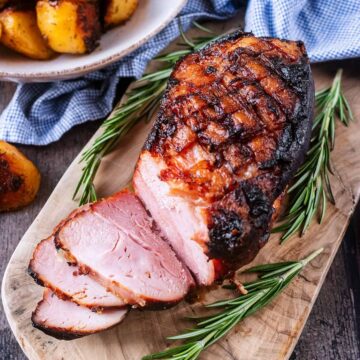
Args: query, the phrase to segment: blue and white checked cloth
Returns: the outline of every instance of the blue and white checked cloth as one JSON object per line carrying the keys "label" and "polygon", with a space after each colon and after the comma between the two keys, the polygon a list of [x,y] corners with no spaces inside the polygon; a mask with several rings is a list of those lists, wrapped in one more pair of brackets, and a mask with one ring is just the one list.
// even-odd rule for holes
{"label": "blue and white checked cloth", "polygon": [[[165,29],[146,44],[117,63],[78,79],[49,83],[27,84],[19,85],[12,100],[0,117],[0,139],[23,144],[45,145],[57,140],[68,130],[75,125],[94,119],[103,118],[111,111],[118,83],[122,77],[141,76],[148,62],[172,40],[179,35],[177,20],[173,20]],[[272,36],[291,39],[300,39],[304,41],[312,61],[320,61],[349,58],[360,56],[360,0],[249,0],[246,5],[245,30],[250,31],[259,36]],[[193,20],[202,19],[214,19],[223,20],[235,16],[240,7],[246,4],[241,0],[189,0],[179,16],[184,28],[188,28]]]}

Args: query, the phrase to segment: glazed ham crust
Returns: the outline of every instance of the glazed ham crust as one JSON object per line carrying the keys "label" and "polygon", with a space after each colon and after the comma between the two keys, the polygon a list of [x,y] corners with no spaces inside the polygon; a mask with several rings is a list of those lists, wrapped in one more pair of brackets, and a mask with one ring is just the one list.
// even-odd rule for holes
{"label": "glazed ham crust", "polygon": [[[250,33],[237,32],[185,57],[177,63],[172,73],[154,126],[146,142],[134,175],[134,188],[159,225],[165,224],[167,237],[179,255],[186,253],[186,249],[198,245],[198,260],[203,264],[201,270],[194,262],[194,249],[182,258],[195,275],[200,283],[208,284],[228,269],[235,269],[251,261],[269,237],[274,202],[284,190],[301,163],[308,147],[313,115],[314,89],[309,63],[303,43],[269,38],[257,38]],[[183,224],[180,218],[188,218],[187,224]],[[205,253],[202,259],[199,248]]]}

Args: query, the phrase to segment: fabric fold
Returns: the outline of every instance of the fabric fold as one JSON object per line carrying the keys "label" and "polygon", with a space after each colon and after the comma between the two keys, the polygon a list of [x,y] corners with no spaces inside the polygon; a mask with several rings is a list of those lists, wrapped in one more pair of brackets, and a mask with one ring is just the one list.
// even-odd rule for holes
{"label": "fabric fold", "polygon": [[245,30],[251,31],[258,36],[270,36],[304,41],[312,62],[349,58],[360,56],[360,0],[333,1],[323,0],[250,0],[246,3],[241,0],[189,0],[179,15],[162,31],[140,48],[116,63],[78,79],[45,83],[19,84],[13,98],[0,117],[0,139],[16,143],[39,145],[45,145],[57,140],[72,127],[90,120],[95,120],[106,117],[112,109],[118,83],[125,77],[140,78],[149,62],[174,39],[179,36],[178,22],[180,21],[184,29],[188,29],[194,20],[224,20],[240,15],[237,10],[246,5]]}

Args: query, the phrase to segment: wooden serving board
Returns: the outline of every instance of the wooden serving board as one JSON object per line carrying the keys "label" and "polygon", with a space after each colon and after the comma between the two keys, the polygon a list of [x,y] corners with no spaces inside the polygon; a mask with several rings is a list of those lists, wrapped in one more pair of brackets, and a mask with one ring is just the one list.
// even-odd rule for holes
{"label": "wooden serving board", "polygon": [[[227,359],[261,360],[288,359],[298,339],[341,241],[345,230],[360,194],[360,122],[356,121],[348,128],[338,125],[336,131],[336,145],[333,155],[333,161],[335,176],[331,179],[336,200],[336,206],[329,206],[325,220],[322,225],[314,223],[303,238],[294,237],[280,247],[277,235],[272,237],[258,255],[252,265],[288,259],[298,259],[321,247],[326,248],[280,296],[265,308],[241,323],[223,339],[204,352],[201,358],[210,360]],[[143,355],[164,349],[169,343],[165,341],[166,336],[172,335],[186,328],[188,324],[182,319],[187,315],[191,315],[200,311],[201,303],[230,295],[220,288],[206,293],[199,302],[191,305],[184,302],[172,309],[160,312],[132,311],[122,324],[111,330],[105,332],[69,342],[56,340],[33,328],[30,319],[31,313],[42,295],[42,288],[36,285],[27,273],[27,266],[35,245],[49,234],[57,223],[76,207],[77,203],[71,200],[74,189],[80,175],[81,167],[78,156],[67,170],[46,204],[17,247],[9,263],[3,279],[2,294],[3,305],[10,325],[25,354],[31,359],[101,360],[114,359],[139,360]],[[121,143],[114,152],[107,156],[100,169],[96,184],[99,193],[104,196],[114,193],[130,181],[135,162],[152,123],[142,123],[137,125]],[[343,82],[346,95],[350,102],[356,118],[360,118],[360,101],[356,102],[360,89],[360,74],[355,70],[360,64],[346,61]],[[330,84],[338,65],[315,65],[313,69],[317,89]],[[225,25],[214,26],[219,32],[239,22],[235,20]],[[100,129],[91,141],[99,134]]]}

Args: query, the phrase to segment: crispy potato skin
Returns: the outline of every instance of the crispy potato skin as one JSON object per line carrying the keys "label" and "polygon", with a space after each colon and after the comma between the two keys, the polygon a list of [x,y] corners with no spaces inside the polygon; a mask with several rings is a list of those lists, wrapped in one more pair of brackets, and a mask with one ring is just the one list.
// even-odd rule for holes
{"label": "crispy potato skin", "polygon": [[105,0],[104,23],[104,28],[110,28],[120,24],[128,20],[132,16],[136,9],[138,5],[138,0]]}
{"label": "crispy potato skin", "polygon": [[33,201],[38,191],[40,184],[40,173],[32,162],[28,159],[15,147],[3,141],[0,141],[0,212],[14,210],[24,207]]}
{"label": "crispy potato skin", "polygon": [[101,35],[101,29],[99,17],[99,5],[97,1],[85,0],[41,0],[37,2],[36,9],[38,25],[42,34],[52,49],[57,52],[62,53],[81,54],[88,53],[94,50]]}
{"label": "crispy potato skin", "polygon": [[55,54],[47,45],[40,32],[37,26],[36,15],[35,11],[30,9],[22,9],[14,7],[8,7],[0,13],[0,21],[2,30],[0,42],[7,47],[17,52],[27,56],[33,59],[42,60],[47,60],[53,57]]}

